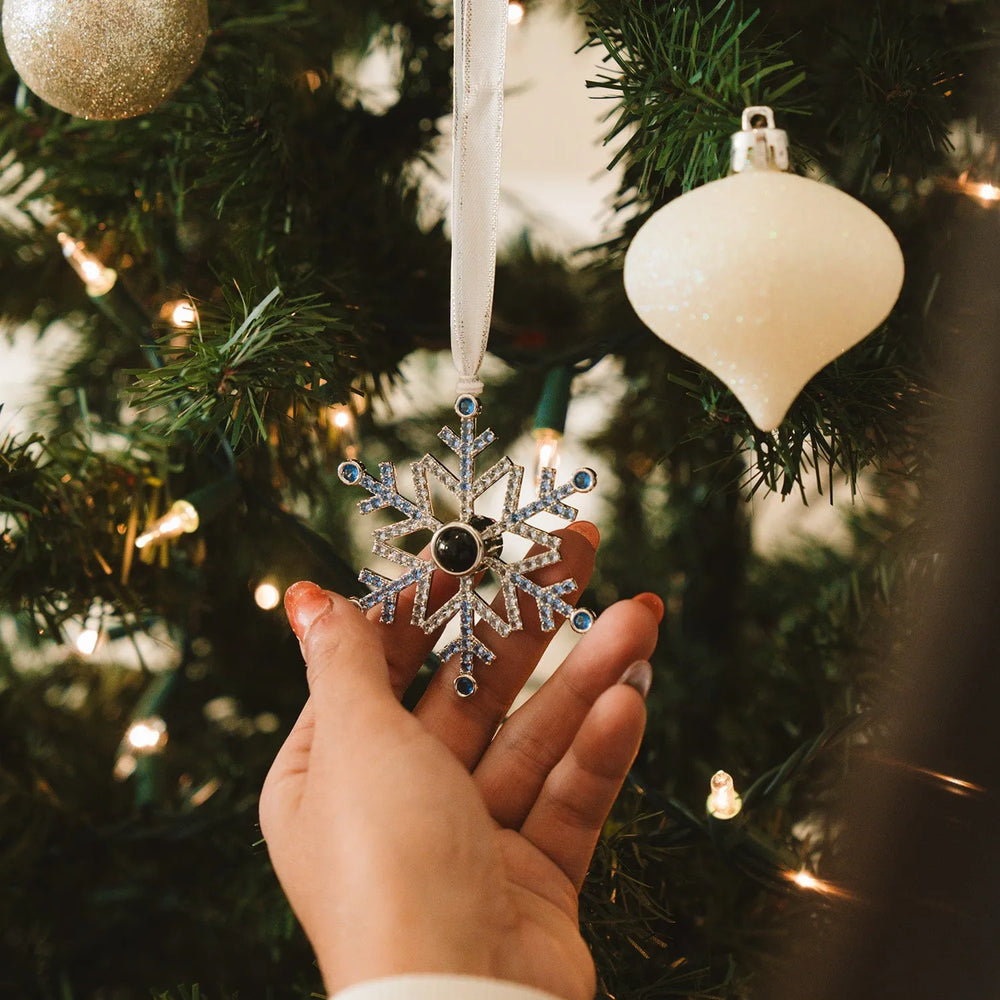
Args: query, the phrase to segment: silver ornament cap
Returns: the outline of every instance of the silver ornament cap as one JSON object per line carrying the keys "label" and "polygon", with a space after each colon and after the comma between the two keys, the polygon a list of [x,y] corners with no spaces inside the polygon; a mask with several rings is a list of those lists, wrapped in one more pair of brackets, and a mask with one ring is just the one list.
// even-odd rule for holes
{"label": "silver ornament cap", "polygon": [[48,103],[77,117],[101,120],[117,120],[143,114],[158,106],[186,80],[201,58],[208,32],[207,0],[3,0],[2,32],[10,60],[27,87]]}

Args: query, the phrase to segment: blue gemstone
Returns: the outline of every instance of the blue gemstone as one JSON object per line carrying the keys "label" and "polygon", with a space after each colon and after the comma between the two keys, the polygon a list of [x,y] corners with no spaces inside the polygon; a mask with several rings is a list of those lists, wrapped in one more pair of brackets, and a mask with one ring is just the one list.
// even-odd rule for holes
{"label": "blue gemstone", "polygon": [[479,409],[479,403],[475,396],[468,395],[463,395],[457,398],[455,406],[456,411],[460,416],[469,417],[478,413]]}
{"label": "blue gemstone", "polygon": [[471,696],[477,690],[477,683],[472,675],[467,673],[462,673],[455,679],[454,684],[455,689],[459,696],[465,698]]}
{"label": "blue gemstone", "polygon": [[362,475],[362,470],[360,464],[354,461],[348,461],[341,464],[338,469],[338,475],[342,482],[348,485],[356,484],[360,479]]}
{"label": "blue gemstone", "polygon": [[585,609],[579,609],[573,615],[571,619],[571,628],[575,631],[580,632],[584,632],[590,629],[594,622],[595,618],[594,614],[590,611]]}
{"label": "blue gemstone", "polygon": [[582,468],[575,473],[572,480],[573,485],[575,489],[582,492],[591,490],[594,486],[596,482],[596,475],[591,469]]}

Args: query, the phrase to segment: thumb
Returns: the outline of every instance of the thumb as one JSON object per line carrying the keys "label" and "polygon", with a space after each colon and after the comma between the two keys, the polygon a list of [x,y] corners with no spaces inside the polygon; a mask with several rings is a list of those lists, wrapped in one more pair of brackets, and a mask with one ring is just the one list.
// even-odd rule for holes
{"label": "thumb", "polygon": [[399,707],[392,693],[383,645],[375,627],[351,601],[307,581],[299,581],[286,590],[285,607],[289,622],[299,642],[306,664],[310,696],[317,720],[352,720],[388,705]]}

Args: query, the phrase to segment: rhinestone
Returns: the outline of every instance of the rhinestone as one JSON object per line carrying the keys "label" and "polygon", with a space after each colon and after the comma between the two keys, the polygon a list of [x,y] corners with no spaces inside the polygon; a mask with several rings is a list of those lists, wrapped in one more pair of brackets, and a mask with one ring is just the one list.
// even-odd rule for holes
{"label": "rhinestone", "polygon": [[580,633],[588,631],[594,623],[595,617],[593,613],[586,609],[578,609],[573,614],[570,623],[573,630]]}
{"label": "rhinestone", "polygon": [[463,673],[455,678],[454,685],[456,691],[460,697],[466,698],[474,694],[477,688],[477,682],[471,674]]}
{"label": "rhinestone", "polygon": [[471,395],[463,395],[458,397],[454,408],[460,417],[470,417],[476,415],[479,411],[480,407],[477,398]]}
{"label": "rhinestone", "polygon": [[596,484],[596,475],[593,470],[586,468],[580,468],[573,476],[572,483],[575,489],[580,492],[588,492],[593,489]]}
{"label": "rhinestone", "polygon": [[338,476],[342,482],[348,485],[354,485],[360,481],[362,474],[362,469],[359,462],[353,461],[347,461],[340,464],[338,468]]}

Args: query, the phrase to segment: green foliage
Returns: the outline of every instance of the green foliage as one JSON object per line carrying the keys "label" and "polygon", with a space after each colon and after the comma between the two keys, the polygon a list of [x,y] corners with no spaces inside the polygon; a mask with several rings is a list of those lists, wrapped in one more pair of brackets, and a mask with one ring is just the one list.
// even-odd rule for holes
{"label": "green foliage", "polygon": [[660,201],[668,191],[679,186],[683,191],[724,175],[728,165],[728,136],[739,129],[741,112],[747,105],[766,104],[786,113],[796,109],[789,101],[805,76],[783,52],[781,44],[764,42],[750,30],[761,14],[757,9],[744,17],[741,3],[723,0],[710,7],[697,1],[674,4],[619,3],[614,0],[595,0],[586,6],[591,46],[602,45],[611,68],[587,86],[608,92],[617,103],[607,141],[628,136],[611,162],[627,161],[629,179],[643,200]]}
{"label": "green foliage", "polygon": [[109,599],[128,611],[137,611],[134,593],[122,585],[119,570],[124,554],[124,537],[116,530],[133,516],[143,516],[140,485],[150,475],[166,476],[167,466],[161,444],[152,436],[126,438],[119,430],[106,451],[95,451],[92,440],[74,434],[49,443],[37,434],[21,440],[9,435],[0,440],[0,547],[0,598],[5,606],[40,615],[54,636],[60,635],[62,621],[85,612],[95,598]]}
{"label": "green foliage", "polygon": [[[234,449],[268,440],[270,426],[292,418],[300,408],[313,412],[349,397],[351,379],[357,378],[357,346],[347,324],[314,296],[285,299],[277,286],[252,307],[238,287],[226,290],[228,300],[238,300],[241,317],[237,324],[235,306],[213,322],[213,315],[201,316],[186,345],[174,347],[175,334],[166,336],[161,343],[165,363],[160,367],[135,373],[131,403],[141,411],[160,409],[162,416],[150,422],[170,437],[185,432],[203,439],[222,433]],[[222,326],[228,312],[229,324]]]}
{"label": "green foliage", "polygon": [[[325,408],[358,392],[376,401],[415,347],[446,360],[449,245],[416,180],[450,104],[450,21],[431,0],[377,0],[369,4],[212,0],[212,33],[200,68],[170,102],[138,120],[109,123],[75,121],[25,92],[5,63],[0,74],[0,200],[0,298],[10,322],[69,320],[80,333],[79,354],[51,386],[35,435],[0,440],[0,628],[13,641],[0,648],[0,993],[36,1000],[302,999],[320,986],[310,953],[255,842],[256,796],[268,764],[307,696],[298,649],[281,616],[252,603],[256,582],[307,579],[355,593],[354,495],[339,489]],[[649,733],[630,786],[605,830],[580,908],[607,997],[745,998],[792,922],[823,919],[814,900],[789,894],[781,870],[827,844],[802,842],[792,831],[825,806],[847,761],[844,734],[869,702],[875,666],[887,658],[889,610],[912,579],[933,580],[933,563],[911,508],[929,471],[924,440],[938,363],[928,321],[962,208],[927,182],[959,171],[947,158],[947,125],[954,117],[999,129],[994,89],[974,81],[996,58],[999,14],[992,3],[769,3],[756,10],[731,2],[593,0],[586,8],[589,52],[605,56],[591,93],[614,102],[609,129],[621,146],[620,230],[578,266],[520,240],[500,260],[491,348],[512,367],[484,395],[493,430],[512,441],[526,426],[552,364],[588,369],[607,354],[626,386],[590,445],[613,473],[598,567],[585,602],[597,608],[648,589],[667,603],[649,703]],[[776,433],[763,435],[715,378],[658,341],[636,320],[621,291],[621,252],[646,215],[664,201],[725,172],[728,139],[747,103],[771,103],[803,161],[873,206],[897,233],[906,253],[908,284],[886,325],[811,380]],[[49,639],[102,606],[108,633],[137,637],[154,626],[177,640],[182,659],[163,710],[171,736],[164,753],[123,783],[111,777],[123,732],[156,681],[114,647],[90,661]],[[182,293],[198,301],[199,327],[159,338],[162,368],[136,370],[159,324],[134,313],[130,327],[98,313],[63,260],[44,215],[30,210],[43,195],[59,226],[83,237],[151,316]],[[764,557],[753,547],[749,499],[779,492],[789,504],[865,493],[885,497],[885,508],[856,519],[846,548],[804,547],[793,557]],[[445,399],[440,411],[401,417],[371,406],[358,420],[366,461],[404,460],[436,447],[435,431],[453,416]],[[200,530],[138,559],[128,538],[172,502],[236,477],[240,489]],[[709,775],[721,765],[733,773],[748,802],[739,834],[724,835],[702,810]],[[381,47],[398,72],[390,107],[369,108],[352,75],[370,46]]]}

